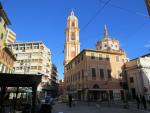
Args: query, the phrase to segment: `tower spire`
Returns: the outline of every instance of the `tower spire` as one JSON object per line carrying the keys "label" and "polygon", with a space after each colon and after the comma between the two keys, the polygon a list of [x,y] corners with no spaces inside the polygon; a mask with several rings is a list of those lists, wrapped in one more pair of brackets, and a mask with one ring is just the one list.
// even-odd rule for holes
{"label": "tower spire", "polygon": [[64,60],[64,65],[65,65],[69,62],[76,56],[80,53],[80,49],[79,34],[78,20],[77,18],[74,14],[74,12],[72,9],[71,12],[69,16],[68,15],[67,24],[67,28],[65,29],[66,39],[64,51],[65,52],[64,57],[65,55]]}
{"label": "tower spire", "polygon": [[71,16],[74,16],[74,12],[72,8],[71,12]]}
{"label": "tower spire", "polygon": [[104,38],[108,38],[108,32],[106,24],[105,23],[104,30]]}

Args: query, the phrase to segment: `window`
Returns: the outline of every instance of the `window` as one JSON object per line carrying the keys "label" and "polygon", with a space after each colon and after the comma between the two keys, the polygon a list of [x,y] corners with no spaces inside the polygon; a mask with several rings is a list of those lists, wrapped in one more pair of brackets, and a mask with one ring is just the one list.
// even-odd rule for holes
{"label": "window", "polygon": [[37,68],[37,66],[31,66],[32,71],[33,70],[36,70]]}
{"label": "window", "polygon": [[91,59],[95,59],[94,53],[91,53]]}
{"label": "window", "polygon": [[20,70],[24,69],[22,68],[24,67],[20,67]]}
{"label": "window", "polygon": [[72,23],[72,27],[75,27],[75,23],[73,21]]}
{"label": "window", "polygon": [[2,33],[0,38],[1,38],[2,41],[3,39],[4,34]]}
{"label": "window", "polygon": [[84,70],[82,70],[82,79],[84,79]]}
{"label": "window", "polygon": [[92,68],[92,77],[96,77],[96,69],[94,68]]}
{"label": "window", "polygon": [[130,83],[134,83],[134,81],[133,77],[130,77]]}
{"label": "window", "polygon": [[39,46],[33,46],[33,49],[39,49]]}
{"label": "window", "polygon": [[75,40],[75,32],[72,32],[71,35],[71,40]]}
{"label": "window", "polygon": [[42,66],[38,66],[38,70],[42,70]]}
{"label": "window", "polygon": [[116,62],[119,62],[119,56],[116,56]]}
{"label": "window", "polygon": [[19,70],[19,67],[16,67],[16,70]]}
{"label": "window", "polygon": [[108,78],[112,78],[111,75],[111,70],[109,69],[107,70]]}
{"label": "window", "polygon": [[101,50],[102,48],[100,45],[99,49]]}
{"label": "window", "polygon": [[104,70],[102,69],[100,69],[100,78],[103,79],[104,79]]}
{"label": "window", "polygon": [[99,54],[99,60],[103,60],[102,55],[103,54]]}
{"label": "window", "polygon": [[13,49],[18,50],[18,45],[14,45]]}
{"label": "window", "polygon": [[78,79],[80,82],[80,72],[78,72]]}
{"label": "window", "polygon": [[110,60],[109,55],[106,55],[106,60],[109,61]]}

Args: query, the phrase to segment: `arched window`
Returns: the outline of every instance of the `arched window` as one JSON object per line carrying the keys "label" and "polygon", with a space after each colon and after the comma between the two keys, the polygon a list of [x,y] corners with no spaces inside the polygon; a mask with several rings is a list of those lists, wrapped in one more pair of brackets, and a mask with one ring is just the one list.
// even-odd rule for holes
{"label": "arched window", "polygon": [[75,40],[75,33],[73,31],[71,34],[71,40]]}
{"label": "arched window", "polygon": [[99,89],[99,85],[96,84],[94,85],[93,86],[94,89]]}
{"label": "arched window", "polygon": [[73,21],[72,23],[72,27],[75,27],[75,23]]}

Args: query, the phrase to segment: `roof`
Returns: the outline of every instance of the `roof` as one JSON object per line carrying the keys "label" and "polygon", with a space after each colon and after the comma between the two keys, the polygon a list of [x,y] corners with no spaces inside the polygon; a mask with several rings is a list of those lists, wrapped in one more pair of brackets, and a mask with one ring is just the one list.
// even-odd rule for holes
{"label": "roof", "polygon": [[41,79],[42,75],[25,74],[12,74],[4,73],[0,73],[0,86],[13,87],[31,87],[38,86],[38,85],[41,81]]}
{"label": "roof", "polygon": [[124,53],[121,53],[113,51],[104,51],[91,49],[83,49],[81,52],[70,61],[69,61],[67,65],[66,63],[66,66],[70,64],[72,62],[79,56],[85,52],[87,51],[94,52],[104,53],[115,54],[120,54],[120,55]]}
{"label": "roof", "polygon": [[31,41],[27,42],[16,42],[12,44],[7,44],[10,45],[20,44],[24,44],[37,43],[44,43],[41,41]]}
{"label": "roof", "polygon": [[5,14],[5,10],[4,10],[2,5],[0,1],[0,16],[2,16],[4,20],[7,25],[10,25],[11,23],[6,13]]}
{"label": "roof", "polygon": [[145,54],[141,56],[130,60],[131,61],[136,60],[140,58],[146,57],[150,57],[150,53],[146,54]]}

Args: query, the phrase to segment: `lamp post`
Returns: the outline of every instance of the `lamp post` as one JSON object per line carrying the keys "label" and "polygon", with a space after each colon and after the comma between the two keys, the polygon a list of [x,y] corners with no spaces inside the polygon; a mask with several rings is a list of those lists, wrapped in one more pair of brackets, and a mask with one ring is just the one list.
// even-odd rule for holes
{"label": "lamp post", "polygon": [[85,80],[86,86],[85,84],[86,88],[85,86],[86,95],[85,98],[87,99],[85,99],[87,102],[89,107],[89,100],[90,102],[89,98],[89,94],[88,81],[88,72],[85,72],[85,78],[86,82]]}

